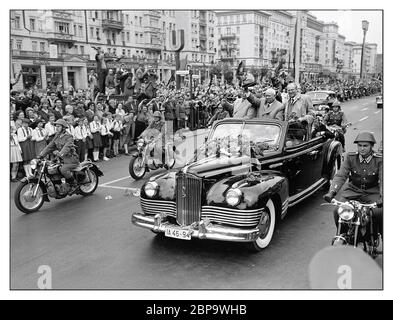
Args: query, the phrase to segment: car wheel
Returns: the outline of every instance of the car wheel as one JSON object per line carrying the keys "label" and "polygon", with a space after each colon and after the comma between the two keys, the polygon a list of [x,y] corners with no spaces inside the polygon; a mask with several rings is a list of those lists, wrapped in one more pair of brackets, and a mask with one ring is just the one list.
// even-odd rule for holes
{"label": "car wheel", "polygon": [[270,243],[273,237],[274,232],[276,223],[276,210],[273,202],[270,198],[266,204],[266,210],[262,215],[259,226],[261,233],[260,237],[258,239],[251,243],[251,247],[252,251],[257,252],[261,251],[267,247]]}

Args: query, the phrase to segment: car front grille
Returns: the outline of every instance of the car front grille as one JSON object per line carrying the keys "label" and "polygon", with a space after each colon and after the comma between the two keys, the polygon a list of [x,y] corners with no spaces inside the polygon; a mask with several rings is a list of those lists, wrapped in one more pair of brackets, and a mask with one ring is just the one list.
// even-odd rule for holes
{"label": "car front grille", "polygon": [[180,226],[186,226],[200,220],[201,206],[202,180],[203,179],[189,174],[178,173],[176,181],[177,215],[177,221]]}
{"label": "car front grille", "polygon": [[168,201],[156,200],[140,198],[142,211],[146,214],[152,215],[164,213],[175,218],[176,218],[176,205],[174,201]]}
{"label": "car front grille", "polygon": [[242,210],[211,206],[203,206],[201,215],[202,219],[208,218],[210,222],[214,223],[218,223],[232,226],[237,227],[256,227],[260,220],[262,213],[263,209],[249,210]]}

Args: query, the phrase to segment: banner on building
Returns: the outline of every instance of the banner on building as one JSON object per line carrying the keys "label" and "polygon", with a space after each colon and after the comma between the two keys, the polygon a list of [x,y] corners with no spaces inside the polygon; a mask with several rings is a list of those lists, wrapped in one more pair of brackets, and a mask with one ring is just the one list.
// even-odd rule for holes
{"label": "banner on building", "polygon": [[50,44],[49,47],[49,57],[52,58],[58,58],[58,54],[57,45],[54,45]]}

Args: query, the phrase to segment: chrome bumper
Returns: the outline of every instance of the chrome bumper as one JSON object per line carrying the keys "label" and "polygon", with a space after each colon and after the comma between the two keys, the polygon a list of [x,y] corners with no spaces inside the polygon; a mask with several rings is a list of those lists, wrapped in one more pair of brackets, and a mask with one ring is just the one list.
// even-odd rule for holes
{"label": "chrome bumper", "polygon": [[226,241],[241,242],[251,242],[256,240],[260,236],[260,231],[258,227],[248,229],[244,229],[231,227],[227,227],[211,223],[209,220],[205,219],[183,228],[168,221],[166,214],[146,215],[142,213],[133,213],[131,219],[132,223],[138,226],[149,229],[155,232],[165,232],[165,227],[175,227],[184,229],[188,229],[192,238]]}

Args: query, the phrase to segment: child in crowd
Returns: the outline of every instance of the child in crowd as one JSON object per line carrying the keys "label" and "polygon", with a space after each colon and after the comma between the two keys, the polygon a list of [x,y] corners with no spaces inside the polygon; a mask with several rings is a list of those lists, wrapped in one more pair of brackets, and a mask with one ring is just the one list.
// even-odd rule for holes
{"label": "child in crowd", "polygon": [[94,158],[93,154],[94,146],[93,140],[93,136],[91,132],[89,123],[86,117],[83,122],[83,126],[85,130],[86,134],[85,153],[85,160]]}
{"label": "child in crowd", "polygon": [[10,129],[10,161],[12,165],[11,172],[11,182],[17,182],[17,174],[19,166],[19,162],[23,161],[22,155],[22,151],[20,146],[19,143],[16,132],[16,128],[12,127]]}
{"label": "child in crowd", "polygon": [[129,155],[128,148],[129,143],[134,139],[133,135],[134,127],[134,112],[132,111],[131,110],[130,114],[124,117],[123,129],[121,134],[120,145],[124,147],[125,155]]}
{"label": "child in crowd", "polygon": [[30,140],[32,139],[32,135],[33,129],[32,129],[28,127],[29,123],[29,119],[23,119],[22,122],[22,127],[17,130],[17,136],[22,152],[23,164],[26,176],[28,177],[32,176],[31,166],[30,165],[30,161],[36,157],[34,145],[34,141]]}
{"label": "child in crowd", "polygon": [[121,117],[118,113],[115,117],[115,119],[113,122],[113,126],[112,130],[113,134],[113,150],[115,158],[117,155],[118,157],[119,151],[120,135],[120,131],[121,131],[123,126],[122,125]]}
{"label": "child in crowd", "polygon": [[45,129],[47,133],[47,142],[49,143],[54,137],[56,133],[56,128],[54,122],[55,124],[55,116],[52,114],[50,114],[49,118],[49,122],[45,124]]}
{"label": "child in crowd", "polygon": [[109,115],[105,114],[104,114],[102,119],[101,132],[101,136],[103,151],[103,159],[104,161],[108,161],[109,160],[107,156],[107,151],[110,146],[109,141],[109,137],[111,137],[113,135],[111,131],[111,127],[107,117]]}
{"label": "child in crowd", "polygon": [[100,118],[96,115],[95,115],[93,120],[90,124],[90,130],[93,137],[93,145],[94,149],[93,154],[93,162],[95,162],[99,161],[99,150],[101,146],[102,148],[101,134],[100,136],[101,129],[101,125]]}
{"label": "child in crowd", "polygon": [[35,155],[39,155],[43,149],[47,146],[47,142],[46,142],[48,135],[46,131],[43,127],[44,122],[41,118],[37,123],[37,127],[33,130],[32,135],[32,139],[35,143]]}
{"label": "child in crowd", "polygon": [[84,125],[84,118],[78,118],[77,121],[77,126],[75,127],[74,134],[74,143],[76,146],[76,151],[78,155],[79,161],[79,162],[83,162],[85,160],[86,146],[86,141],[87,133],[86,129]]}

